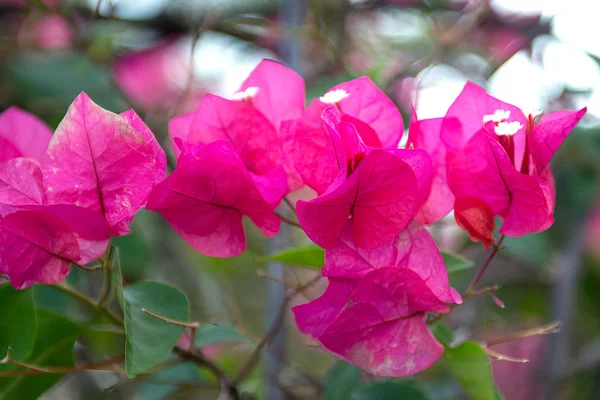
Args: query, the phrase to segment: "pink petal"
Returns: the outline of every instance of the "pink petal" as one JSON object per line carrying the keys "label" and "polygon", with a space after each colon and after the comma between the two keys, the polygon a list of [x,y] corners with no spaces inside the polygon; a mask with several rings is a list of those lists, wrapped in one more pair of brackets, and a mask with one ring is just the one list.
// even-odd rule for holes
{"label": "pink petal", "polygon": [[242,84],[239,90],[243,91],[251,87],[255,87],[259,89],[256,95],[251,99],[252,105],[266,117],[277,131],[280,130],[282,121],[289,120],[300,119],[303,115],[305,104],[305,93],[304,82],[301,76],[291,69],[275,61],[264,59],[259,64]]}
{"label": "pink petal", "polygon": [[467,231],[470,238],[475,242],[481,241],[486,249],[495,241],[493,234],[495,227],[494,214],[487,203],[478,198],[472,197],[457,197],[454,208],[455,218],[458,226]]}
{"label": "pink petal", "polygon": [[557,111],[544,116],[540,120],[528,137],[531,155],[538,173],[541,174],[545,169],[554,154],[558,149],[571,131],[585,114],[588,108],[584,108],[578,111]]}
{"label": "pink petal", "polygon": [[330,278],[328,286],[322,296],[308,303],[301,305],[292,308],[298,327],[302,332],[311,336],[316,339],[324,332],[342,310],[358,284],[360,280],[354,279],[350,279]]}
{"label": "pink petal", "polygon": [[343,227],[348,221],[352,226],[357,246],[364,248],[375,248],[391,242],[408,224],[417,212],[418,195],[415,174],[409,165],[397,157],[383,150],[374,150],[365,157],[349,179],[333,190],[309,202],[299,201],[297,207],[299,221],[309,238],[324,248],[331,248],[335,243]]}
{"label": "pink petal", "polygon": [[294,141],[297,127],[299,126],[300,120],[288,120],[282,122],[280,128],[279,135],[282,153],[282,162],[284,170],[287,176],[288,184],[288,192],[293,192],[300,189],[304,184],[302,177],[294,165],[294,161],[290,155],[294,153],[295,149],[295,145]]}
{"label": "pink petal", "polygon": [[[244,163],[249,170],[258,174],[264,174],[276,167],[280,156],[280,148],[278,136],[272,124],[257,110],[250,104],[244,101],[231,101],[212,94],[207,94],[195,114],[187,134],[179,137],[185,142],[192,145],[202,142],[207,144],[220,140],[229,140],[240,155]],[[177,131],[171,133],[177,135]]]}
{"label": "pink petal", "polygon": [[0,270],[8,275],[15,288],[23,288],[35,282],[53,284],[64,280],[68,273],[71,262],[86,264],[100,257],[107,247],[109,238],[109,229],[101,215],[88,209],[67,205],[39,206],[12,213],[0,219]]}
{"label": "pink petal", "polygon": [[4,162],[0,162],[0,216],[3,216],[17,208],[24,206],[39,205],[45,203],[45,196],[43,190],[43,178],[41,169],[39,163],[33,159],[25,158],[14,158]]}
{"label": "pink petal", "polygon": [[419,149],[395,149],[390,152],[408,164],[413,170],[416,178],[418,193],[418,207],[420,208],[428,198],[431,192],[433,173],[433,169],[431,157],[429,155],[426,151]]}
{"label": "pink petal", "polygon": [[158,183],[165,178],[167,167],[167,162],[165,153],[152,132],[139,116],[135,112],[133,109],[127,111],[120,114],[122,116],[127,120],[132,128],[140,135],[141,135],[151,148],[154,154],[156,163],[156,172],[155,183]]}
{"label": "pink petal", "polygon": [[405,376],[413,374],[429,367],[442,355],[443,348],[433,337],[424,320],[424,313],[429,311],[448,312],[449,308],[431,292],[417,274],[407,269],[385,268],[372,272],[363,278],[351,296],[346,306],[319,338],[324,347],[364,370],[378,376]]}
{"label": "pink petal", "polygon": [[0,161],[4,161],[16,157],[29,157],[39,161],[43,158],[52,135],[51,129],[42,121],[32,114],[13,106],[0,114]]}
{"label": "pink petal", "polygon": [[[476,133],[482,129],[484,125],[483,118],[487,115],[492,115],[499,110],[510,111],[509,120],[519,122],[523,127],[514,135],[515,145],[515,160],[517,160],[517,167],[520,168],[520,164],[523,157],[525,145],[525,134],[527,123],[527,119],[520,109],[508,103],[498,100],[487,93],[484,89],[472,82],[467,82],[463,90],[451,106],[446,115],[447,120],[443,123],[444,137],[445,143],[452,149],[458,149],[466,144]],[[456,123],[451,120],[455,118],[460,122],[461,130],[457,131],[455,127]]]}
{"label": "pink petal", "polygon": [[192,124],[195,118],[195,113],[188,113],[183,115],[177,116],[169,120],[168,125],[169,135],[171,140],[172,148],[177,159],[181,152],[181,147],[176,144],[177,138],[183,143],[187,143],[190,133]]}
{"label": "pink petal", "polygon": [[206,255],[218,257],[230,257],[241,253],[246,248],[246,241],[242,224],[242,216],[247,215],[267,237],[272,237],[279,231],[280,220],[272,213],[272,207],[264,200],[233,146],[228,141],[219,141],[205,146],[197,155],[197,159],[180,158],[180,165],[169,177],[155,187],[147,204],[147,209],[157,212],[162,215],[177,233],[196,250]]}
{"label": "pink petal", "polygon": [[267,203],[271,204],[273,208],[277,207],[288,190],[288,177],[284,168],[281,166],[275,168],[263,175],[258,175],[250,173],[255,184],[261,195]]}
{"label": "pink petal", "polygon": [[337,175],[339,170],[331,136],[323,124],[321,117],[323,110],[328,106],[316,99],[308,107],[302,120],[298,122],[294,130],[288,129],[282,137],[285,152],[283,156],[292,160],[296,170],[306,184],[320,194],[324,193],[331,184]]}
{"label": "pink petal", "polygon": [[463,197],[469,197],[481,199],[489,206],[494,214],[500,214],[507,210],[510,204],[511,198],[500,171],[491,145],[497,142],[484,130],[479,130],[467,143],[461,151],[447,155],[447,162],[448,180],[449,186],[457,199]]}
{"label": "pink petal", "polygon": [[[349,96],[339,102],[338,105],[341,111],[345,114],[361,121],[375,132],[378,138],[382,148],[393,148],[397,146],[403,134],[404,130],[402,116],[392,101],[373,83],[369,77],[364,76],[335,86],[329,90],[344,90]],[[366,131],[366,127],[361,127],[359,123],[357,127],[362,136],[362,131]],[[368,143],[368,137],[363,137],[364,141]]]}
{"label": "pink petal", "polygon": [[414,221],[402,233],[389,244],[373,249],[361,249],[355,244],[352,231],[347,224],[336,243],[325,255],[325,261],[322,272],[323,276],[339,278],[361,278],[373,270],[390,267],[407,268],[418,274],[427,286],[442,302],[456,302],[450,287],[444,262],[435,242],[427,230]]}
{"label": "pink petal", "polygon": [[540,232],[547,229],[553,224],[554,198],[551,187],[543,177],[522,174],[514,168],[502,146],[492,139],[491,145],[506,186],[510,192],[511,200],[509,209],[499,213],[504,220],[500,233],[510,236],[521,236],[529,233]]}
{"label": "pink petal", "polygon": [[114,236],[130,233],[122,221],[128,221],[144,205],[150,191],[154,185],[157,173],[156,158],[152,148],[138,132],[130,126],[127,120],[96,105],[86,94],[82,93],[74,101],[50,142],[43,167],[45,188],[49,204],[72,204],[88,208],[102,213],[111,227]]}
{"label": "pink petal", "polygon": [[[427,152],[430,156],[432,161],[433,175],[431,189],[428,197],[416,218],[420,222],[426,225],[431,225],[447,215],[452,209],[454,202],[454,196],[448,185],[446,167],[446,150],[441,138],[441,132],[444,119],[442,118],[423,120],[417,121],[415,114],[409,130],[409,141],[415,149],[421,149]],[[451,129],[451,122],[446,120],[446,129]],[[457,120],[453,119],[457,129],[461,129]]]}

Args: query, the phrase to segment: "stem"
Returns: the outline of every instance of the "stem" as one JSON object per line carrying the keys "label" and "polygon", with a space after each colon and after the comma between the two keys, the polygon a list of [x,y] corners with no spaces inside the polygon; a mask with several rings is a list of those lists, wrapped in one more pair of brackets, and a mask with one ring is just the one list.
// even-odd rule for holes
{"label": "stem", "polygon": [[87,272],[92,272],[97,271],[103,268],[104,266],[103,264],[95,265],[91,267],[89,267],[70,261],[71,264]]}
{"label": "stem", "polygon": [[160,315],[147,310],[145,308],[141,308],[142,312],[153,317],[163,321],[167,323],[180,326],[187,327],[194,329],[199,327],[201,325],[197,322],[186,322],[174,320]]}
{"label": "stem", "polygon": [[108,367],[123,360],[125,356],[121,356],[95,363],[87,364],[82,364],[70,367],[47,367],[39,366],[15,360],[10,357],[10,350],[4,359],[0,361],[0,364],[11,364],[25,368],[25,371],[0,371],[0,377],[10,377],[27,376],[45,374],[62,374],[85,370],[102,370],[111,371],[114,370]]}
{"label": "stem", "polygon": [[545,335],[549,334],[556,333],[560,330],[561,321],[556,321],[543,326],[525,330],[514,333],[507,336],[495,339],[487,342],[486,345],[491,346],[510,341],[540,335]]}
{"label": "stem", "polygon": [[117,325],[122,326],[123,322],[119,317],[107,309],[100,307],[95,301],[88,297],[76,291],[66,284],[64,283],[60,283],[52,286],[53,287],[61,292],[86,305],[90,308],[94,310],[99,311],[110,320]]}
{"label": "stem", "polygon": [[486,353],[491,357],[498,361],[507,361],[517,363],[527,363],[531,360],[524,358],[517,358],[505,355],[490,349],[484,346],[483,348]]}
{"label": "stem", "polygon": [[463,300],[470,296],[474,294],[474,289],[481,279],[494,258],[500,249],[501,245],[505,239],[505,235],[502,235],[498,241],[494,246],[493,251],[489,255],[485,262],[469,286],[466,291],[463,295]]}
{"label": "stem", "polygon": [[282,328],[287,307],[295,295],[303,291],[317,282],[322,277],[319,275],[302,285],[300,285],[286,295],[277,315],[270,329],[265,334],[254,350],[248,361],[244,364],[232,381],[232,385],[236,385],[243,381],[254,368],[259,360],[261,351],[278,332]]}
{"label": "stem", "polygon": [[113,250],[112,252],[113,247],[109,246],[106,254],[106,258],[103,263],[104,267],[104,280],[103,285],[100,296],[99,295],[98,303],[100,307],[105,308],[108,299],[111,293],[112,289],[111,279],[112,265],[112,256]]}
{"label": "stem", "polygon": [[281,220],[289,225],[302,229],[301,225],[298,222],[294,221],[293,220],[286,217],[280,213],[276,212],[274,212],[276,216],[280,218]]}

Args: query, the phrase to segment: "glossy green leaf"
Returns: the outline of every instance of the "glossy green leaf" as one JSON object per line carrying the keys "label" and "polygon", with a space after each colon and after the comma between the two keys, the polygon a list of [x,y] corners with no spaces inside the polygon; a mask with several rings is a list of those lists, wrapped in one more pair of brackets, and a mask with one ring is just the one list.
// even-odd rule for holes
{"label": "glossy green leaf", "polygon": [[355,391],[350,397],[351,400],[427,400],[427,397],[420,390],[410,383],[398,381],[387,381],[367,384]]}
{"label": "glossy green leaf", "polygon": [[144,309],[160,316],[179,321],[189,321],[189,303],[185,295],[177,289],[165,284],[154,282],[142,282],[125,287],[122,295],[125,318],[126,344],[126,357],[125,361],[127,376],[133,377],[151,368],[162,361],[168,356],[180,337],[184,333],[185,327],[169,323],[147,314],[141,310]]}
{"label": "glossy green leaf", "polygon": [[34,341],[36,326],[36,315],[32,289],[22,290],[16,290],[9,284],[0,286],[0,329],[0,358],[4,357],[7,352],[8,347],[11,347],[13,356],[17,359],[23,359],[28,356]]}
{"label": "glossy green leaf", "polygon": [[464,258],[460,256],[450,252],[442,250],[441,253],[448,273],[453,273],[461,271],[472,268],[476,264],[472,261]]}
{"label": "glossy green leaf", "polygon": [[324,250],[316,245],[309,245],[301,247],[289,248],[268,257],[269,260],[276,261],[290,265],[295,265],[318,269],[322,268],[324,261]]}
{"label": "glossy green leaf", "polygon": [[194,346],[199,348],[208,345],[220,343],[237,342],[245,341],[246,339],[238,330],[233,327],[219,325],[203,324],[196,330]]}
{"label": "glossy green leaf", "polygon": [[496,400],[496,390],[493,382],[490,364],[488,356],[479,344],[468,340],[455,348],[447,348],[443,355],[452,374],[460,384],[471,400]]}
{"label": "glossy green leaf", "polygon": [[326,400],[344,400],[348,399],[350,394],[359,386],[361,371],[358,367],[343,361],[339,361],[329,368],[324,379],[324,395]]}
{"label": "glossy green leaf", "polygon": [[[37,328],[34,343],[29,356],[25,359],[19,360],[33,365],[45,367],[64,367],[73,365],[73,347],[81,331],[80,327],[69,320],[43,310],[37,310],[36,314],[37,320]],[[40,374],[42,375],[23,376],[7,378],[0,378],[0,400],[35,400],[61,380],[64,374]],[[13,369],[21,369],[20,367],[4,366]]]}

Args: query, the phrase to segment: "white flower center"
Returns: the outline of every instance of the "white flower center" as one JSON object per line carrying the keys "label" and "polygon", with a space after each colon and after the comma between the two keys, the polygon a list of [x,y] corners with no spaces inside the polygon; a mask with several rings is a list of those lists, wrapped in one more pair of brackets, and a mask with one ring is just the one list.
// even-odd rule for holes
{"label": "white flower center", "polygon": [[240,91],[233,94],[230,99],[234,101],[237,101],[248,100],[256,96],[256,95],[259,91],[259,89],[260,88],[251,86],[244,90],[245,91]]}
{"label": "white flower center", "polygon": [[349,97],[349,93],[342,89],[336,89],[328,92],[324,95],[319,98],[320,101],[326,104],[333,105],[338,103],[342,100],[348,97]]}
{"label": "white flower center", "polygon": [[512,136],[516,134],[519,130],[523,128],[522,124],[517,121],[507,121],[510,117],[511,112],[508,110],[497,109],[493,114],[484,115],[482,120],[483,124],[493,122],[495,126],[494,129],[495,133],[499,136]]}
{"label": "white flower center", "polygon": [[485,124],[489,122],[494,122],[496,123],[503,122],[510,118],[511,111],[507,110],[498,109],[492,114],[484,115],[483,118],[483,123]]}
{"label": "white flower center", "polygon": [[511,122],[500,122],[496,124],[495,129],[495,133],[499,136],[511,136],[516,134],[524,126],[516,120]]}

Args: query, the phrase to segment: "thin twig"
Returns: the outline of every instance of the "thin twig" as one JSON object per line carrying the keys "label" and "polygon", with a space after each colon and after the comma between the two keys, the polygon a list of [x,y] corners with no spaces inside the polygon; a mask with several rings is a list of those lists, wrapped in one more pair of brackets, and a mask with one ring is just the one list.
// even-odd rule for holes
{"label": "thin twig", "polygon": [[491,346],[510,341],[514,340],[521,339],[533,336],[544,335],[556,333],[560,331],[561,321],[556,321],[546,325],[517,332],[504,337],[499,338],[485,342],[487,346]]}
{"label": "thin twig", "polygon": [[290,219],[286,217],[280,213],[276,211],[275,210],[275,215],[281,219],[281,220],[289,225],[302,229],[301,225],[297,222]]}
{"label": "thin twig", "polygon": [[260,358],[261,351],[278,332],[283,325],[287,308],[288,305],[295,295],[303,291],[317,282],[322,276],[317,276],[304,284],[297,287],[286,295],[277,315],[270,329],[266,333],[257,345],[249,359],[241,368],[232,381],[232,385],[237,385],[246,378],[249,373],[254,369]]}
{"label": "thin twig", "polygon": [[479,290],[473,290],[471,296],[479,295],[487,293],[496,291],[500,289],[501,287],[500,285],[496,284],[495,285],[491,285]]}
{"label": "thin twig", "polygon": [[484,351],[491,357],[498,361],[506,361],[518,363],[527,363],[531,360],[524,358],[517,358],[505,355],[490,349],[484,346],[483,347]]}
{"label": "thin twig", "polygon": [[168,318],[152,312],[143,308],[142,307],[142,312],[153,317],[163,321],[170,324],[186,327],[192,328],[194,329],[199,327],[201,323],[195,322],[188,322],[180,321]]}
{"label": "thin twig", "polygon": [[51,286],[63,293],[84,304],[90,308],[96,310],[100,312],[114,323],[117,325],[122,326],[123,322],[120,318],[109,310],[101,307],[92,299],[78,292],[69,286],[65,283],[61,283]]}
{"label": "thin twig", "polygon": [[283,200],[287,206],[288,205],[291,210],[295,213],[296,213],[296,209],[293,204],[286,195],[285,197],[284,195]]}
{"label": "thin twig", "polygon": [[0,360],[0,364],[12,364],[26,369],[27,370],[13,371],[0,371],[0,377],[9,377],[26,376],[46,374],[62,374],[86,370],[104,370],[111,371],[114,369],[108,367],[120,362],[124,360],[124,356],[121,356],[95,363],[81,364],[75,366],[65,367],[51,367],[39,366],[12,359],[10,349],[9,347],[6,357]]}
{"label": "thin twig", "polygon": [[502,235],[498,241],[498,242],[494,244],[494,248],[477,274],[463,295],[463,300],[470,296],[474,294],[474,289],[481,279],[494,258],[498,252],[505,238],[505,235]]}
{"label": "thin twig", "polygon": [[92,272],[100,270],[104,268],[104,264],[100,264],[89,267],[70,261],[72,265],[76,266],[76,267],[88,272]]}

